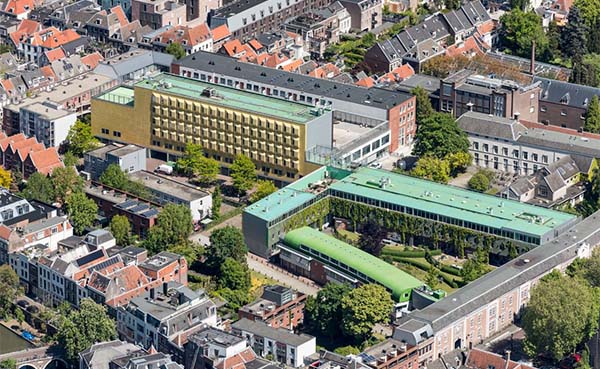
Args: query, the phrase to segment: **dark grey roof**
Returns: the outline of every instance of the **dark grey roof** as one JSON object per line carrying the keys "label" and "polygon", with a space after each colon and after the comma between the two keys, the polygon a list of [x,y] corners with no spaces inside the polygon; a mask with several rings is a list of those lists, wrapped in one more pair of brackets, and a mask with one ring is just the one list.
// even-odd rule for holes
{"label": "dark grey roof", "polygon": [[553,172],[543,178],[543,180],[551,191],[555,192],[566,185],[563,179],[558,172]]}
{"label": "dark grey roof", "polygon": [[254,321],[245,318],[244,317],[231,325],[234,332],[239,331],[249,332],[257,336],[268,338],[281,343],[294,346],[298,346],[315,339],[313,336],[302,334],[295,334],[283,328],[273,328],[262,322]]}
{"label": "dark grey roof", "polygon": [[541,82],[541,91],[539,100],[559,104],[564,104],[570,106],[587,109],[589,103],[594,95],[600,95],[600,88],[585,86],[536,76],[533,80]]}
{"label": "dark grey roof", "polygon": [[530,128],[524,132],[519,139],[519,143],[525,143],[529,145],[548,148],[560,152],[572,155],[575,160],[575,155],[580,155],[597,158],[600,158],[600,139],[589,138],[538,128]]}
{"label": "dark grey roof", "polygon": [[551,242],[547,243],[532,250],[509,262],[458,290],[451,295],[421,310],[409,314],[406,320],[413,319],[430,324],[435,333],[450,326],[473,312],[525,283],[536,279],[558,266],[576,257],[578,249],[584,244],[595,245],[600,243],[600,229],[597,224],[600,220],[600,210],[575,225]]}
{"label": "dark grey roof", "polygon": [[568,155],[563,157],[559,160],[548,165],[545,169],[548,173],[557,172],[565,180],[566,180],[581,172],[578,166],[571,156]]}
{"label": "dark grey roof", "polygon": [[460,128],[467,133],[475,134],[497,138],[505,139],[515,141],[525,132],[527,131],[527,128],[515,120],[509,118],[499,117],[470,111],[465,113],[457,119],[457,123]]}
{"label": "dark grey roof", "polygon": [[199,347],[203,347],[206,343],[214,343],[223,346],[231,346],[243,341],[245,339],[239,336],[208,326],[207,327],[194,334],[187,339],[192,342],[193,342],[199,346]]}
{"label": "dark grey roof", "polygon": [[535,188],[535,186],[528,177],[519,177],[518,179],[513,182],[510,186],[510,190],[518,196],[520,196],[526,193]]}
{"label": "dark grey roof", "polygon": [[91,39],[86,36],[82,36],[77,39],[62,45],[62,48],[67,56],[68,56],[78,51],[78,49],[83,47],[84,49],[89,43],[90,45]]}
{"label": "dark grey roof", "polygon": [[401,92],[394,92],[376,88],[367,89],[356,86],[284,71],[261,66],[254,64],[240,62],[236,59],[223,55],[200,51],[176,62],[180,65],[197,70],[222,74],[242,79],[263,83],[307,93],[324,96],[331,98],[377,108],[389,109],[411,98],[412,95]]}
{"label": "dark grey roof", "polygon": [[440,79],[436,77],[431,76],[422,74],[416,74],[398,83],[397,86],[408,92],[416,87],[421,87],[427,91],[431,94],[438,94],[440,86]]}

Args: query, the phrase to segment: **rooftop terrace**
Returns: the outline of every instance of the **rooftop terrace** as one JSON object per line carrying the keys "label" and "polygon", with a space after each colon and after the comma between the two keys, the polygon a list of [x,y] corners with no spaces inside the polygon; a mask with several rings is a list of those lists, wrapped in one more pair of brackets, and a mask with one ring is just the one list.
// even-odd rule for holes
{"label": "rooftop terrace", "polygon": [[[169,74],[161,74],[156,77],[138,82],[135,87],[181,96],[208,103],[238,110],[246,111],[253,114],[266,115],[296,123],[306,123],[316,118],[311,106],[283,100],[213,84],[206,83]],[[207,91],[212,91],[213,95],[209,95]]]}
{"label": "rooftop terrace", "polygon": [[111,90],[97,97],[98,99],[107,101],[122,105],[127,105],[134,106],[134,90],[130,88],[120,86]]}

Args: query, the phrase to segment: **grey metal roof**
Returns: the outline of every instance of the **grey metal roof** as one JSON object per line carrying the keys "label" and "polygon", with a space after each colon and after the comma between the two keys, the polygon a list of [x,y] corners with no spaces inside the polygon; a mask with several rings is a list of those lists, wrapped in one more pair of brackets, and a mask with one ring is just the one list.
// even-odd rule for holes
{"label": "grey metal roof", "polygon": [[563,157],[559,160],[550,164],[544,168],[548,173],[558,172],[562,178],[566,180],[577,174],[581,172],[578,166],[574,160],[570,155],[568,155]]}
{"label": "grey metal roof", "polygon": [[234,332],[237,331],[242,331],[251,333],[257,336],[268,338],[287,345],[298,346],[315,339],[313,336],[302,334],[294,334],[283,328],[273,328],[262,322],[254,321],[245,318],[244,317],[231,325]]}
{"label": "grey metal roof", "polygon": [[558,172],[553,172],[543,178],[543,180],[551,191],[554,192],[567,185],[566,184],[563,179]]}
{"label": "grey metal roof", "polygon": [[540,101],[545,101],[558,104],[563,104],[570,106],[587,109],[589,103],[594,95],[600,95],[600,88],[585,86],[536,76],[534,79],[535,82],[541,82],[541,92],[539,98]]}
{"label": "grey metal roof", "polygon": [[200,51],[176,62],[185,67],[202,71],[222,74],[250,81],[258,82],[298,91],[363,105],[385,109],[389,109],[413,97],[406,93],[389,91],[377,88],[366,89],[356,86],[284,71],[261,66],[254,64],[240,62],[236,59],[223,55]]}
{"label": "grey metal roof", "polygon": [[520,196],[525,193],[535,188],[535,186],[528,177],[519,177],[518,179],[513,182],[510,186],[510,190],[518,196]]}
{"label": "grey metal roof", "polygon": [[526,127],[514,120],[509,118],[499,117],[470,111],[465,113],[457,119],[457,123],[460,128],[467,133],[477,134],[479,135],[516,141],[527,131]]}
{"label": "grey metal roof", "polygon": [[600,229],[597,224],[600,220],[600,210],[575,225],[554,240],[536,248],[507,263],[455,292],[451,295],[421,310],[409,314],[409,318],[429,323],[435,332],[450,326],[461,319],[479,309],[484,307],[489,303],[527,282],[537,278],[576,256],[578,248],[585,244],[595,245],[600,243]]}
{"label": "grey metal roof", "polygon": [[600,139],[587,138],[549,130],[537,128],[532,128],[525,131],[518,140],[520,143],[524,143],[535,146],[550,148],[556,151],[561,151],[572,155],[577,154],[596,158],[600,158]]}

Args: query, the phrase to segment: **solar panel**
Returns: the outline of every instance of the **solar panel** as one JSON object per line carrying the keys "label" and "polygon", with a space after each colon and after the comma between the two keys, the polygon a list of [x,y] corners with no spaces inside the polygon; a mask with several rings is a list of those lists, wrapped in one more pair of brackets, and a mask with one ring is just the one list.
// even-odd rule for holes
{"label": "solar panel", "polygon": [[141,215],[149,218],[154,216],[158,214],[159,213],[157,209],[150,209],[150,210],[143,213]]}

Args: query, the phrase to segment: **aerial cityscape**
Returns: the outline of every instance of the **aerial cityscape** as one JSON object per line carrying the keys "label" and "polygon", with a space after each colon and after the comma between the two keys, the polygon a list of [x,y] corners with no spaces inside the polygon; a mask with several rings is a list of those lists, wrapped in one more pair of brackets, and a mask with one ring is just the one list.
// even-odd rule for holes
{"label": "aerial cityscape", "polygon": [[0,0],[0,369],[600,369],[600,0]]}

